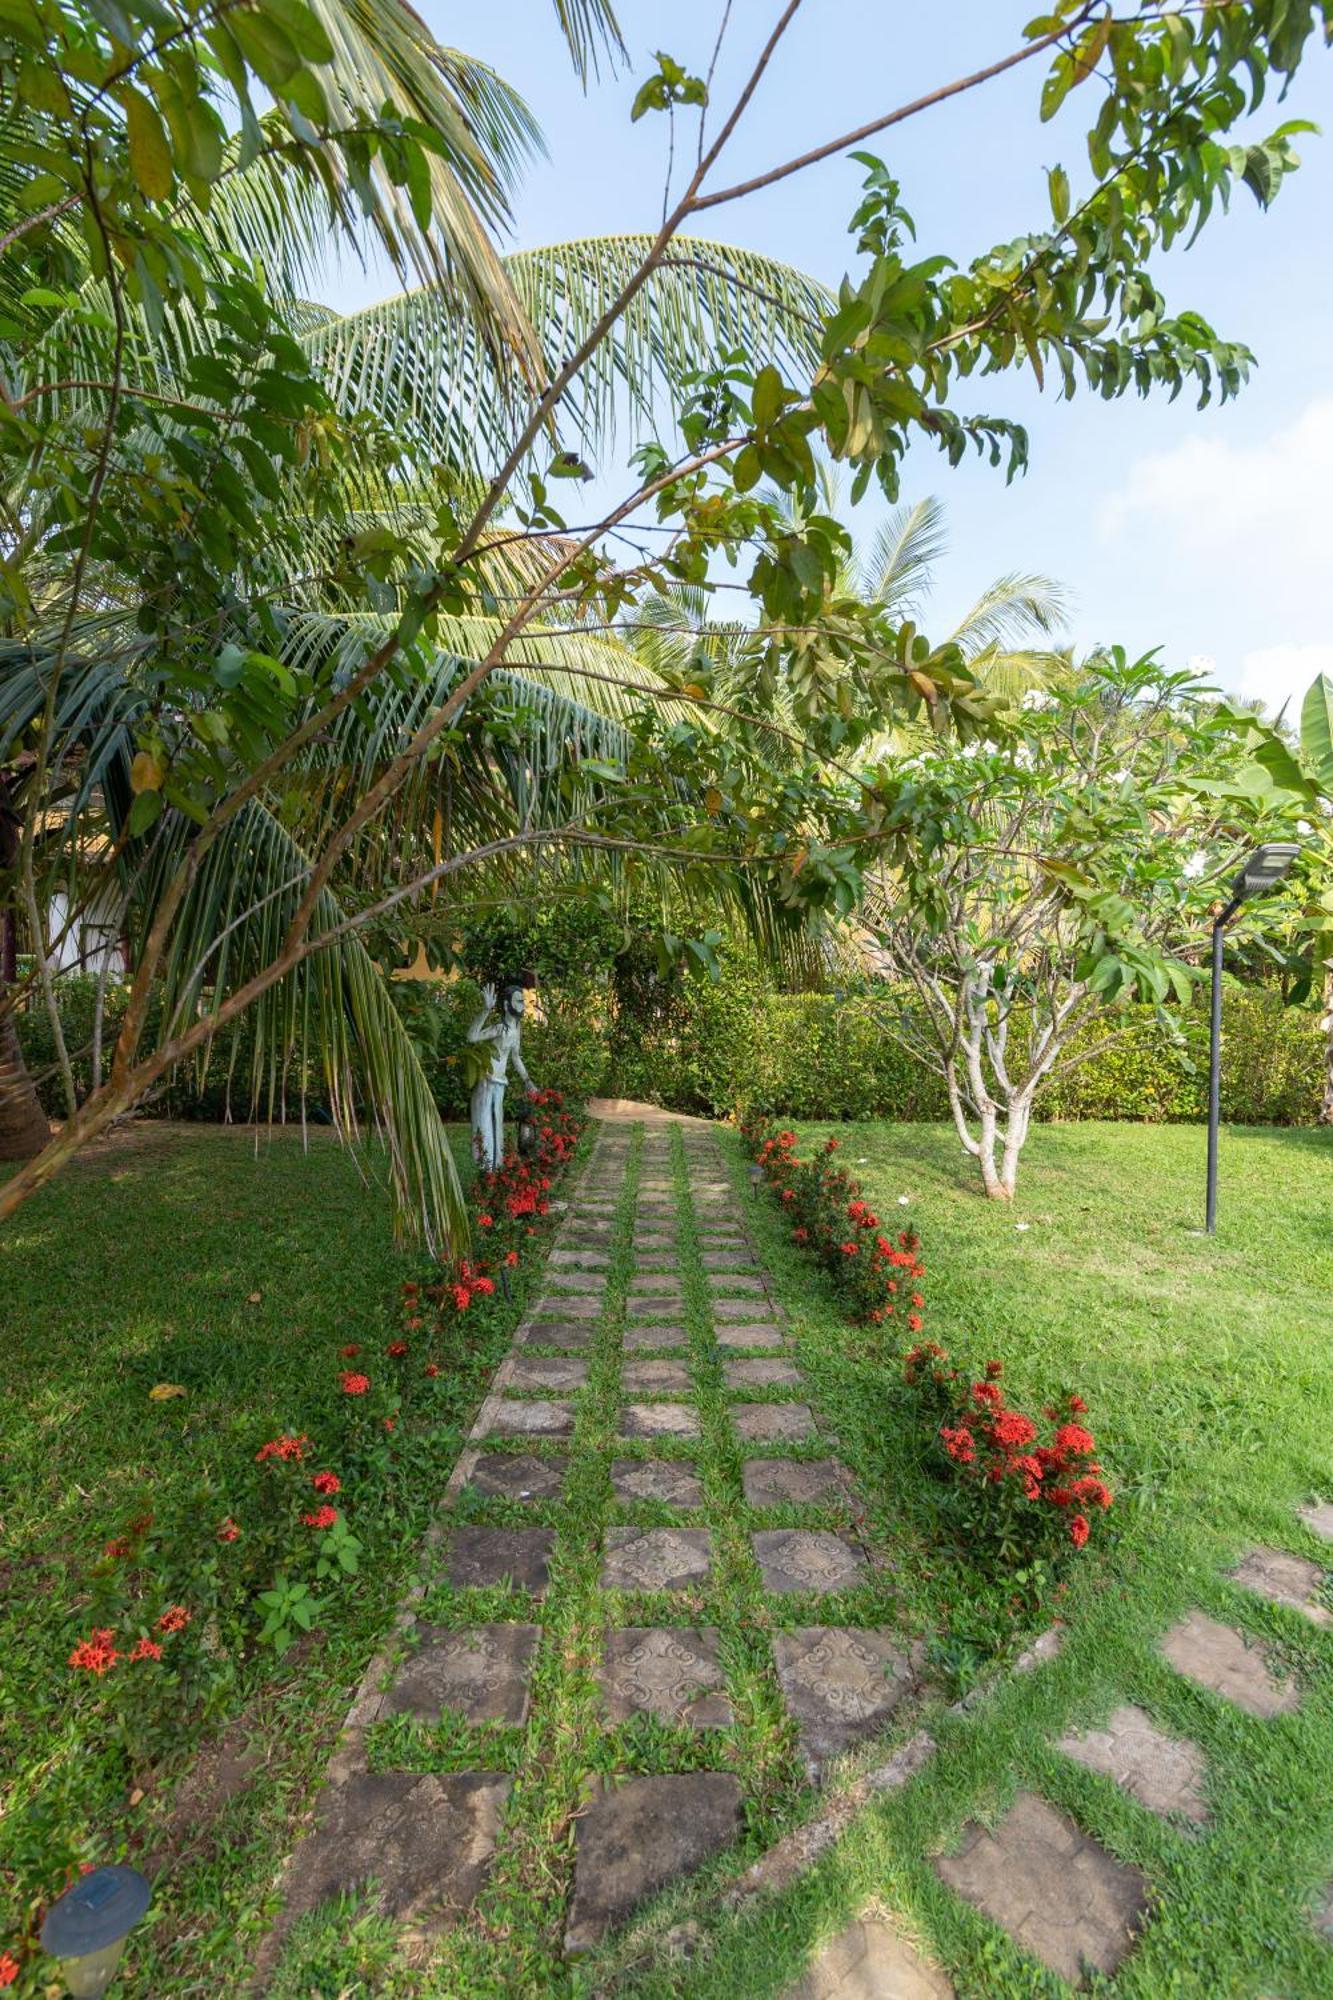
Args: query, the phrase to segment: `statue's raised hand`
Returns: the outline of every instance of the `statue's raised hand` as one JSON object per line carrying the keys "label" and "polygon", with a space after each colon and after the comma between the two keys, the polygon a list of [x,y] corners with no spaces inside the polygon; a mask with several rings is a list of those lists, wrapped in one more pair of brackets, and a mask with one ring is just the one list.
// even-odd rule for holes
{"label": "statue's raised hand", "polygon": [[485,983],[481,989],[481,997],[485,1008],[488,1012],[494,1010],[497,995],[495,986],[491,983]]}

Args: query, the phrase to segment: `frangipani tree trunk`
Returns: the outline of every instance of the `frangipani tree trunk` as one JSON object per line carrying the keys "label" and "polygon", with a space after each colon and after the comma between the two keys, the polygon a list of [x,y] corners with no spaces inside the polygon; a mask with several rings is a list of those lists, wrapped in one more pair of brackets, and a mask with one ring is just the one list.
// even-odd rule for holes
{"label": "frangipani tree trunk", "polygon": [[[22,1055],[12,1013],[0,1011],[0,1162],[23,1161],[36,1157],[50,1140],[50,1129]],[[6,996],[0,987],[0,1008]]]}

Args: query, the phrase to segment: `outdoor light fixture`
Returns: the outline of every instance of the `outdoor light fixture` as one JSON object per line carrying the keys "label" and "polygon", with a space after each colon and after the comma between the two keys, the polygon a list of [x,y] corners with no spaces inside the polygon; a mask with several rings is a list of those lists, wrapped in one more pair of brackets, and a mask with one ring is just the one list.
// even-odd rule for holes
{"label": "outdoor light fixture", "polygon": [[41,1945],[59,1962],[64,1982],[73,2000],[100,2000],[115,1974],[129,1932],[145,1913],[152,1893],[144,1875],[127,1865],[106,1865],[93,1869],[60,1897],[47,1914],[40,1933]]}
{"label": "outdoor light fixture", "polygon": [[749,1174],[753,1195],[757,1196],[758,1189],[764,1178],[764,1171],[763,1166],[757,1163],[750,1167]]}
{"label": "outdoor light fixture", "polygon": [[1206,1210],[1206,1233],[1215,1234],[1220,1111],[1221,1009],[1224,929],[1243,902],[1276,886],[1289,872],[1300,851],[1296,843],[1279,842],[1262,845],[1249,857],[1233,884],[1229,901],[1214,919],[1212,934],[1212,959],[1208,1147]]}

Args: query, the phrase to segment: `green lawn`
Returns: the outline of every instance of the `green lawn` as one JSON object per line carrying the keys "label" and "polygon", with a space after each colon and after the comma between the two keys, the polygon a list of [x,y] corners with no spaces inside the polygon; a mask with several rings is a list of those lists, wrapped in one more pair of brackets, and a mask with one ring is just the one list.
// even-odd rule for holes
{"label": "green lawn", "polygon": [[[1333,1134],[1237,1131],[1224,1142],[1221,1234],[1201,1238],[1202,1135],[1184,1128],[1040,1127],[1012,1211],[982,1201],[950,1135],[935,1127],[837,1127],[848,1161],[885,1215],[908,1218],[925,1238],[929,1333],[974,1362],[1002,1355],[1013,1399],[1031,1405],[1075,1386],[1085,1395],[1117,1500],[1103,1551],[1071,1568],[1064,1656],[951,1719],[945,1705],[1011,1655],[1033,1629],[1028,1611],[995,1595],[933,1537],[933,1500],[891,1361],[847,1323],[767,1199],[752,1200],[737,1141],[727,1139],[747,1217],[790,1311],[812,1395],[868,1502],[870,1532],[885,1556],[874,1609],[920,1641],[937,1693],[902,1726],[934,1728],[941,1753],[914,1785],[865,1812],[825,1861],[778,1898],[734,1916],[718,1909],[715,1880],[681,1887],[639,1929],[570,1972],[559,1966],[557,1914],[582,1771],[680,1757],[679,1743],[597,1737],[585,1633],[597,1624],[596,1559],[606,1500],[593,1476],[567,1496],[570,1562],[549,1611],[570,1642],[549,1655],[559,1684],[532,1743],[497,1746],[521,1773],[511,1842],[477,1921],[448,1948],[441,1979],[402,1972],[376,1926],[314,1945],[292,1995],[559,1993],[776,1997],[819,1941],[876,1897],[936,1952],[972,2000],[1063,1992],[938,1884],[928,1861],[973,1814],[1001,1809],[1018,1784],[1033,1785],[1150,1877],[1153,1918],[1114,1990],[1132,1996],[1333,1996],[1333,1949],[1314,1937],[1307,1906],[1333,1871],[1333,1637],[1228,1585],[1224,1568],[1255,1541],[1320,1556],[1293,1508],[1333,1486]],[[377,1348],[397,1329],[397,1284],[415,1268],[390,1245],[387,1200],[334,1145],[279,1138],[255,1154],[239,1134],[150,1132],[69,1174],[25,1209],[0,1248],[0,1312],[7,1391],[0,1420],[0,1871],[0,1951],[76,1861],[122,1851],[158,1874],[153,1919],[136,1950],[133,1992],[213,1992],[240,1978],[272,1907],[268,1891],[356,1682],[414,1566],[414,1551],[521,1303],[469,1317],[469,1345],[407,1407],[392,1460],[343,1502],[368,1553],[317,1645],[242,1667],[167,1767],[191,1776],[133,1796],[133,1775],[64,1665],[71,1643],[94,1621],[86,1595],[104,1544],[142,1504],[179,1519],[206,1488],[209,1508],[259,1440],[292,1429],[341,1450],[337,1348],[352,1340]],[[1051,1748],[1068,1721],[1094,1722],[1128,1698],[1208,1752],[1214,1824],[1187,1840]],[[1154,1654],[1160,1632],[1192,1604],[1270,1641],[1305,1690],[1299,1713],[1258,1723],[1179,1680]],[[750,1802],[746,1859],[814,1806],[793,1777],[754,1604],[724,1567],[717,1615],[754,1654],[744,1782]],[[595,1370],[582,1423],[599,1445],[614,1416],[615,1381]],[[734,1450],[706,1396],[704,1460],[732,1478]],[[699,1926],[689,1961],[655,1950],[653,1939],[683,1915]],[[609,1290],[618,1299],[628,1268],[623,1228]],[[162,1381],[185,1387],[184,1398],[148,1399]]]}
{"label": "green lawn", "polygon": [[[150,1866],[159,1883],[136,1953],[138,1992],[214,1991],[247,1968],[271,1903],[270,1884],[356,1684],[410,1574],[418,1544],[492,1368],[507,1347],[523,1294],[469,1311],[466,1350],[443,1355],[440,1377],[426,1381],[418,1341],[391,1457],[347,1480],[338,1504],[365,1547],[360,1575],[338,1591],[319,1639],[278,1660],[269,1650],[217,1680],[212,1707],[169,1752],[160,1785],[144,1779],[109,1737],[98,1693],[65,1665],[73,1642],[102,1619],[91,1599],[104,1547],[135,1514],[154,1513],[150,1559],[163,1568],[164,1596],[188,1598],[195,1567],[225,1560],[213,1524],[234,1511],[259,1443],[282,1432],[309,1433],[323,1465],[347,1466],[350,1401],[338,1391],[339,1347],[355,1341],[377,1379],[395,1369],[382,1350],[398,1330],[398,1286],[423,1264],[394,1250],[380,1158],[355,1159],[320,1132],[306,1155],[292,1133],[259,1143],[236,1131],[147,1127],[73,1167],[23,1210],[0,1245],[0,1332],[6,1372],[0,1450],[0,1952],[24,1934],[36,1904],[58,1892],[78,1861],[124,1856]],[[178,1792],[172,1782],[201,1740],[210,1746]],[[153,1402],[148,1392],[166,1382],[186,1395]],[[40,1993],[33,1968],[16,1992]]]}
{"label": "green lawn", "polygon": [[[1036,1130],[1013,1209],[981,1200],[952,1134],[936,1127],[874,1125],[800,1128],[803,1151],[832,1129],[883,1214],[908,1216],[925,1238],[929,1334],[975,1363],[1003,1356],[1012,1399],[1033,1406],[1073,1386],[1083,1392],[1117,1497],[1104,1556],[1080,1567],[1059,1607],[1069,1626],[1063,1657],[1030,1677],[1008,1681],[964,1718],[931,1717],[942,1753],[908,1790],[868,1810],[822,1865],[780,1898],[743,1916],[717,1916],[682,1892],[669,1915],[692,1914],[704,1927],[688,1978],[651,1958],[626,1967],[620,1990],[642,1994],[777,1995],[813,1946],[876,1897],[937,1954],[967,1997],[1065,1992],[938,1883],[928,1862],[972,1816],[1001,1811],[1020,1784],[1036,1788],[1149,1877],[1155,1909],[1114,1990],[1128,1996],[1285,1996],[1290,2000],[1333,1994],[1333,1947],[1315,1937],[1308,1908],[1333,1874],[1333,1635],[1226,1582],[1223,1571],[1255,1542],[1327,1558],[1293,1512],[1306,1498],[1333,1494],[1333,1133],[1238,1129],[1223,1138],[1220,1232],[1202,1237],[1203,1140],[1195,1129],[1091,1125]],[[904,1619],[924,1637],[947,1693],[972,1679],[999,1635],[995,1610],[962,1565],[929,1545],[930,1502],[901,1400],[861,1334],[843,1324],[770,1203],[757,1204],[761,1245],[792,1309],[815,1398],[872,1498],[872,1522],[899,1569]],[[1094,1724],[1129,1699],[1207,1752],[1214,1824],[1193,1840],[1168,1828],[1104,1780],[1061,1758],[1051,1743],[1071,1721]],[[1155,1653],[1156,1639],[1193,1605],[1269,1641],[1305,1689],[1297,1714],[1258,1722],[1178,1678]]]}

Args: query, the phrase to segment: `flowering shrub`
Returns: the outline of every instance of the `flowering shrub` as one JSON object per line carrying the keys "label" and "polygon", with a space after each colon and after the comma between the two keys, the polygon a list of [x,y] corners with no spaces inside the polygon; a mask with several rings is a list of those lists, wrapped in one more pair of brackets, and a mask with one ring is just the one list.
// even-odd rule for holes
{"label": "flowering shrub", "polygon": [[803,1160],[796,1155],[796,1134],[759,1115],[741,1125],[742,1137],[789,1219],[793,1241],[812,1251],[830,1274],[858,1322],[876,1325],[900,1321],[911,1335],[920,1332],[924,1323],[924,1267],[916,1234],[902,1231],[894,1240],[863,1196],[859,1183],[836,1162],[839,1141],[831,1136],[813,1159]]}
{"label": "flowering shrub", "polygon": [[1006,1564],[1031,1563],[1071,1547],[1080,1551],[1089,1542],[1093,1522],[1111,1507],[1113,1497],[1102,1476],[1094,1435],[1077,1419],[1087,1413],[1087,1403],[1076,1393],[1042,1413],[1051,1433],[1044,1442],[1036,1419],[1008,1404],[1001,1384],[1002,1362],[989,1360],[979,1381],[953,1366],[947,1352],[933,1341],[914,1346],[904,1361],[904,1380],[920,1407],[937,1466],[951,1482],[960,1528],[971,1547],[986,1546]]}

